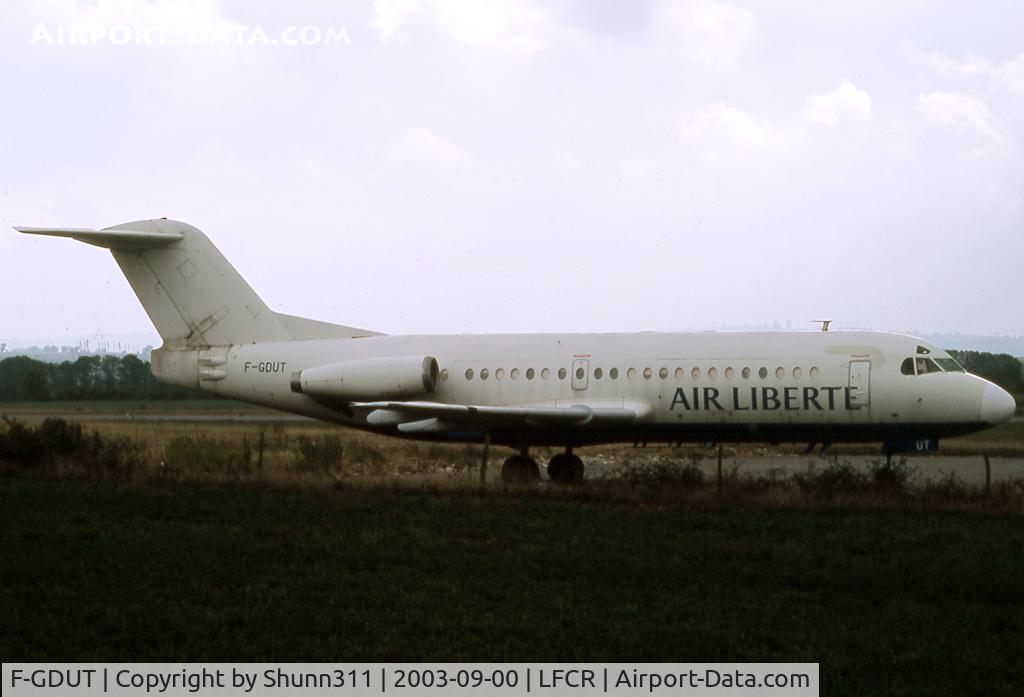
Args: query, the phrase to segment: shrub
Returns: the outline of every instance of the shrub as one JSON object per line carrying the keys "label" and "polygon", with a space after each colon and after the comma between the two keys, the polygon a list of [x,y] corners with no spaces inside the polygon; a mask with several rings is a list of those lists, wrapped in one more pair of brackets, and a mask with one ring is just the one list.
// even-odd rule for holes
{"label": "shrub", "polygon": [[165,466],[181,470],[187,470],[197,468],[205,472],[215,472],[231,474],[248,471],[251,452],[247,439],[243,439],[241,446],[224,440],[202,437],[190,437],[185,436],[172,439],[164,449],[162,460]]}
{"label": "shrub", "polygon": [[346,458],[350,463],[378,466],[384,464],[386,457],[378,450],[370,445],[356,441],[349,443],[345,450]]}
{"label": "shrub", "polygon": [[870,463],[869,470],[872,483],[878,489],[891,492],[904,492],[916,475],[916,468],[907,464],[905,457],[895,461],[889,460],[884,462],[877,460]]}
{"label": "shrub", "polygon": [[836,459],[827,467],[818,471],[813,464],[809,466],[806,472],[800,472],[792,474],[792,479],[802,493],[830,499],[837,496],[861,494],[869,488],[869,479],[864,473],[859,471],[847,461],[841,463]]}
{"label": "shrub", "polygon": [[39,434],[46,449],[50,455],[63,456],[68,456],[80,451],[83,446],[85,438],[81,425],[68,422],[62,419],[54,418],[46,418],[39,427]]}
{"label": "shrub", "polygon": [[966,483],[953,472],[951,472],[936,480],[931,480],[926,482],[923,489],[926,496],[932,497],[947,501],[956,501],[964,499],[968,492],[968,487]]}
{"label": "shrub", "polygon": [[105,476],[129,476],[145,463],[145,444],[126,437],[104,438],[94,430],[90,438],[84,438],[79,452],[81,464],[91,473]]}
{"label": "shrub", "polygon": [[623,479],[633,485],[660,489],[675,488],[692,489],[701,486],[704,482],[704,473],[696,461],[692,460],[684,464],[677,461],[669,462],[656,462],[633,467],[627,467],[622,475]]}
{"label": "shrub", "polygon": [[105,437],[94,431],[87,435],[79,425],[67,422],[61,419],[49,418],[36,427],[28,427],[16,421],[6,421],[7,429],[0,433],[0,461],[27,468],[35,467],[44,462],[51,464],[60,461],[83,468],[93,474],[128,476],[145,462],[145,444],[125,437]]}
{"label": "shrub", "polygon": [[31,467],[37,465],[47,454],[43,440],[38,428],[27,427],[19,422],[5,419],[6,428],[4,432],[0,434],[0,461],[7,463],[24,467]]}
{"label": "shrub", "polygon": [[330,471],[334,466],[341,467],[344,451],[338,436],[321,435],[318,439],[303,435],[297,438],[296,443],[298,451],[298,463],[302,469],[324,472]]}

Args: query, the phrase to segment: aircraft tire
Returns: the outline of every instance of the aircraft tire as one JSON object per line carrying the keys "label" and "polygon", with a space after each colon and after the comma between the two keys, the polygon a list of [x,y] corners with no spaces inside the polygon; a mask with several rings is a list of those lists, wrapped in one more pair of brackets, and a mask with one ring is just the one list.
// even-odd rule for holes
{"label": "aircraft tire", "polygon": [[552,457],[547,466],[547,470],[550,481],[555,484],[573,486],[581,484],[583,480],[584,468],[582,460],[574,454],[568,453],[560,453]]}
{"label": "aircraft tire", "polygon": [[504,461],[501,472],[502,481],[507,486],[529,486],[535,484],[540,478],[539,466],[536,461],[527,456],[516,455],[508,458]]}

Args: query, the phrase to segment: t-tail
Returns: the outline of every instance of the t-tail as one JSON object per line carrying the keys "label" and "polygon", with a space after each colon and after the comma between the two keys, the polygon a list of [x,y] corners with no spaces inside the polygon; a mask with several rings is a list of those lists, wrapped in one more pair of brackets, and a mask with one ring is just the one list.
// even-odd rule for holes
{"label": "t-tail", "polygon": [[152,353],[153,373],[163,380],[191,387],[198,387],[204,356],[223,352],[216,349],[234,345],[308,339],[343,338],[376,334],[368,331],[283,314],[271,310],[205,235],[192,225],[166,218],[125,223],[100,230],[80,228],[15,227],[21,233],[67,237],[110,250],[163,340],[162,348]]}

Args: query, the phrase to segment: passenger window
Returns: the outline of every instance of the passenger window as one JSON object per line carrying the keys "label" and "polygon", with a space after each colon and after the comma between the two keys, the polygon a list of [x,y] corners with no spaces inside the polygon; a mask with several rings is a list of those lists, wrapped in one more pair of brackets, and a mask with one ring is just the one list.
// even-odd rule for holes
{"label": "passenger window", "polygon": [[440,376],[442,380],[447,380],[449,377],[449,373],[448,369],[442,369],[440,373]]}
{"label": "passenger window", "polygon": [[466,380],[472,380],[474,375],[474,371],[471,368],[466,370],[465,375]]}
{"label": "passenger window", "polygon": [[714,367],[712,367],[708,369],[707,374],[709,379],[714,380],[717,376],[717,369]]}
{"label": "passenger window", "polygon": [[796,379],[800,379],[802,375],[802,371],[800,367],[794,367],[792,371],[793,378]]}
{"label": "passenger window", "polygon": [[627,371],[627,378],[630,380],[634,380],[636,377],[636,369],[632,367],[630,367]]}
{"label": "passenger window", "polygon": [[691,371],[691,375],[692,379],[696,380],[700,378],[701,372],[699,368],[698,367],[694,367]]}
{"label": "passenger window", "polygon": [[818,378],[819,374],[819,369],[816,367],[811,367],[810,372],[810,376],[813,380],[814,379]]}
{"label": "passenger window", "polygon": [[510,377],[514,380],[518,379],[520,374],[520,370],[517,368],[513,368],[510,373]]}
{"label": "passenger window", "polygon": [[542,380],[548,380],[550,376],[550,369],[546,368],[543,368],[541,372],[541,376]]}
{"label": "passenger window", "polygon": [[535,370],[531,367],[526,370],[526,379],[529,380],[533,380],[535,376]]}
{"label": "passenger window", "polygon": [[675,370],[674,374],[676,379],[682,379],[684,376],[685,372],[683,368],[678,366]]}
{"label": "passenger window", "polygon": [[500,368],[495,371],[495,378],[498,380],[503,380],[504,376],[504,369]]}
{"label": "passenger window", "polygon": [[731,367],[727,367],[725,371],[725,375],[726,379],[730,379],[731,380],[734,376],[734,369]]}
{"label": "passenger window", "polygon": [[767,368],[762,366],[759,370],[759,376],[762,380],[763,379],[767,378],[768,372]]}
{"label": "passenger window", "polygon": [[659,371],[659,377],[664,380],[668,377],[669,373],[668,369],[666,367],[662,367]]}
{"label": "passenger window", "polygon": [[567,374],[567,372],[565,368],[560,368],[558,372],[558,377],[560,380],[564,380]]}
{"label": "passenger window", "polygon": [[751,374],[750,368],[748,367],[744,367],[741,372],[743,378],[745,379],[749,379]]}
{"label": "passenger window", "polygon": [[581,380],[584,378],[585,372],[583,368],[582,367],[578,367],[575,372],[575,376],[577,380]]}
{"label": "passenger window", "polygon": [[785,371],[783,367],[780,366],[776,368],[775,374],[777,379],[783,379],[785,376]]}
{"label": "passenger window", "polygon": [[905,375],[909,375],[913,376],[915,374],[914,363],[914,358],[908,357],[902,362],[900,370],[901,374]]}
{"label": "passenger window", "polygon": [[618,369],[613,367],[609,372],[609,377],[613,380],[617,379],[618,375]]}
{"label": "passenger window", "polygon": [[489,370],[485,368],[480,370],[480,379],[483,380],[487,380],[489,376]]}
{"label": "passenger window", "polygon": [[643,374],[644,378],[649,380],[652,377],[653,373],[652,369],[650,367],[646,367],[643,372]]}

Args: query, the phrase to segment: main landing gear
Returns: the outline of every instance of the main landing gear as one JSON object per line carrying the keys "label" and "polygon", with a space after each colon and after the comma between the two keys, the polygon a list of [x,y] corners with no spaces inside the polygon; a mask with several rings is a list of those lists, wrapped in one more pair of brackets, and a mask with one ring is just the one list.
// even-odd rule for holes
{"label": "main landing gear", "polygon": [[[540,478],[539,466],[535,460],[529,456],[528,452],[525,448],[518,454],[507,458],[502,467],[501,474],[503,483],[508,486],[527,486],[535,484]],[[564,485],[577,485],[583,482],[584,466],[582,460],[568,448],[565,452],[554,455],[550,460],[547,466],[547,471],[550,481],[555,484]]]}
{"label": "main landing gear", "polygon": [[584,466],[582,460],[576,455],[572,453],[572,449],[568,448],[566,452],[554,455],[549,461],[547,468],[549,478],[552,483],[564,485],[580,485],[583,480]]}
{"label": "main landing gear", "polygon": [[501,474],[503,483],[507,486],[529,486],[539,481],[540,476],[539,467],[536,461],[529,456],[526,447],[519,454],[507,458],[502,467]]}

